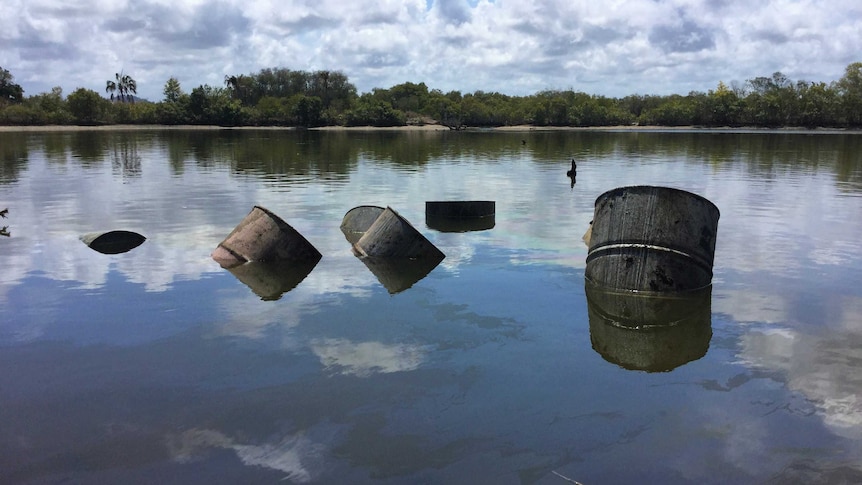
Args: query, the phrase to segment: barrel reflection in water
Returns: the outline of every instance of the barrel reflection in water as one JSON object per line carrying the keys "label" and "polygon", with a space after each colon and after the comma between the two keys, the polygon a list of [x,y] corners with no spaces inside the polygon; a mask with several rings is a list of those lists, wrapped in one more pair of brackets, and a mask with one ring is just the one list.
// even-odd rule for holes
{"label": "barrel reflection in water", "polygon": [[411,287],[430,273],[445,258],[437,257],[415,258],[417,259],[403,258],[358,257],[392,296]]}
{"label": "barrel reflection in water", "polygon": [[254,261],[232,266],[225,268],[239,280],[247,286],[264,301],[275,301],[294,288],[312,271],[319,261],[313,259],[306,261]]}
{"label": "barrel reflection in water", "polygon": [[666,372],[703,357],[707,352],[712,334],[711,325],[711,286],[692,292],[660,295],[611,290],[587,282],[585,286],[592,347],[607,361],[629,370],[639,370],[649,372]]}

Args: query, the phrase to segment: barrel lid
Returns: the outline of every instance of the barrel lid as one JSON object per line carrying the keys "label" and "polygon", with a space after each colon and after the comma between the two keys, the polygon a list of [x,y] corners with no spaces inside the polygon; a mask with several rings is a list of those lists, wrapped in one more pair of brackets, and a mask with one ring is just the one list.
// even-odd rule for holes
{"label": "barrel lid", "polygon": [[595,205],[598,206],[601,200],[618,196],[624,193],[640,193],[662,191],[673,193],[681,193],[701,201],[711,207],[720,215],[720,211],[714,203],[702,196],[682,189],[661,186],[641,185],[619,187],[609,190],[600,195],[596,198]]}

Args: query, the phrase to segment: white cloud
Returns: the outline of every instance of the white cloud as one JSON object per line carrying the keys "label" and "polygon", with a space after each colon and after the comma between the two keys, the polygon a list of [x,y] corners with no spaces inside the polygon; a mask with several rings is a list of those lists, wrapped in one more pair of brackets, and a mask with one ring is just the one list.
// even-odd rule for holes
{"label": "white cloud", "polygon": [[740,81],[781,71],[793,80],[828,81],[839,79],[848,63],[858,61],[862,46],[862,8],[856,1],[768,1],[646,0],[609,2],[534,0],[530,1],[486,0],[289,1],[194,0],[125,2],[86,0],[73,6],[57,0],[15,1],[6,6],[0,25],[0,66],[10,70],[29,95],[47,91],[60,84],[67,94],[79,86],[101,91],[105,81],[122,69],[138,81],[139,95],[156,101],[167,78],[176,75],[187,90],[203,83],[220,85],[225,74],[243,74],[274,66],[307,71],[322,69],[343,71],[361,92],[406,82],[424,82],[431,88],[469,92],[481,90],[523,95],[549,88],[572,88],[590,93],[608,95],[685,93],[713,89],[719,81]]}

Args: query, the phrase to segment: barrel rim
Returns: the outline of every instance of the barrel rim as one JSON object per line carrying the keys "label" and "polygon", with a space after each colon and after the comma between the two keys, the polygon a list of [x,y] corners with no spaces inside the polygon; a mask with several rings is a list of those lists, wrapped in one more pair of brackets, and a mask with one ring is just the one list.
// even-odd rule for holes
{"label": "barrel rim", "polygon": [[495,200],[429,200],[424,202],[427,204],[439,204],[462,203],[495,203]]}
{"label": "barrel rim", "polygon": [[259,209],[274,220],[282,223],[287,224],[283,219],[272,211],[260,205],[254,205],[252,209],[249,213],[253,212],[255,209]]}
{"label": "barrel rim", "polygon": [[362,204],[349,209],[346,213],[345,211],[345,216],[350,213],[359,209],[368,208],[380,209],[381,211],[385,210],[385,207],[371,204]]}
{"label": "barrel rim", "polygon": [[673,187],[649,185],[635,185],[619,187],[609,190],[603,193],[596,198],[594,205],[598,206],[600,201],[603,199],[609,198],[617,193],[625,191],[627,192],[645,190],[660,189],[685,194],[706,203],[706,204],[714,209],[720,218],[720,210],[713,202],[701,195],[682,189]]}
{"label": "barrel rim", "polygon": [[481,218],[494,216],[496,212],[496,200],[435,200],[433,201],[425,201],[425,209],[426,217],[430,216],[455,219],[462,219]]}

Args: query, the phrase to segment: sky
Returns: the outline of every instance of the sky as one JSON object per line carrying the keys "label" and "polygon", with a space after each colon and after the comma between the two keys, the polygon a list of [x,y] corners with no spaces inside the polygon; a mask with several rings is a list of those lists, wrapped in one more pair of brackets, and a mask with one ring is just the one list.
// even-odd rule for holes
{"label": "sky", "polygon": [[165,81],[175,76],[186,92],[202,84],[223,87],[225,75],[248,74],[275,67],[306,71],[342,71],[360,93],[408,82],[424,82],[430,89],[497,92],[523,97],[543,90],[572,90],[613,97],[637,94],[668,95],[715,89],[719,82],[742,85],[746,80],[781,72],[793,81],[831,82],[840,79],[849,63],[862,61],[862,3],[857,0],[477,0],[75,0],[4,0],[0,20],[0,67],[9,70],[28,97],[61,86],[65,95],[82,86],[105,94],[105,83],[120,71],[136,79],[139,96],[154,101],[162,100]]}

